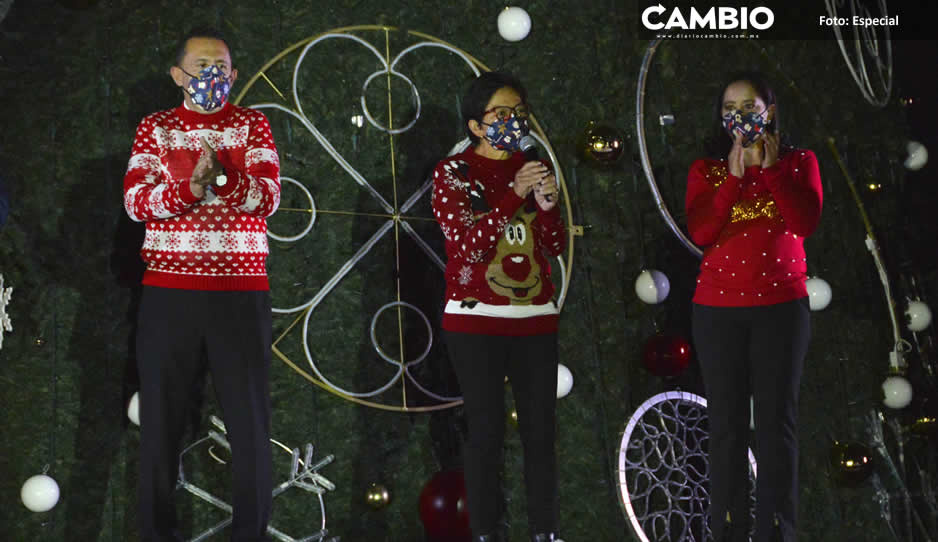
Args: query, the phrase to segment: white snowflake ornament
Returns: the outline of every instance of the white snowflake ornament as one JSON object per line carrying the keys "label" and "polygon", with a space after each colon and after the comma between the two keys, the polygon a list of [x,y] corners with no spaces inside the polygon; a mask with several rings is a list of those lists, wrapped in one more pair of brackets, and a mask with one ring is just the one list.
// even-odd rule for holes
{"label": "white snowflake ornament", "polygon": [[13,287],[4,288],[4,282],[3,275],[0,273],[0,349],[2,349],[3,341],[3,331],[12,332],[12,325],[10,317],[6,309],[10,301],[12,294]]}
{"label": "white snowflake ornament", "polygon": [[463,266],[459,272],[459,277],[458,282],[462,285],[467,285],[471,282],[472,278],[472,268],[469,266]]}

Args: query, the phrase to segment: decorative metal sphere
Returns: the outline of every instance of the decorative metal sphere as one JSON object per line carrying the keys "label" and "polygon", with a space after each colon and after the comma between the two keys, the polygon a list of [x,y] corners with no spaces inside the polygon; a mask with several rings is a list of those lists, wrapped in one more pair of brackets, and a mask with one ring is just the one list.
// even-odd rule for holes
{"label": "decorative metal sphere", "polygon": [[619,131],[612,127],[601,125],[591,121],[587,125],[578,143],[580,157],[589,163],[600,165],[609,165],[617,161],[622,155],[625,149],[625,140]]}
{"label": "decorative metal sphere", "polygon": [[375,483],[372,483],[369,487],[366,493],[366,501],[369,506],[375,509],[381,509],[387,506],[390,501],[390,494],[388,489],[383,485]]}
{"label": "decorative metal sphere", "polygon": [[836,442],[832,445],[830,458],[832,474],[837,482],[846,485],[855,486],[863,482],[871,475],[873,468],[873,453],[870,448],[862,444],[854,442]]}
{"label": "decorative metal sphere", "polygon": [[805,284],[809,297],[809,306],[811,311],[819,311],[825,309],[830,303],[832,296],[832,290],[830,284],[820,277],[813,277],[806,280]]}
{"label": "decorative metal sphere", "polygon": [[517,7],[507,7],[500,12],[497,21],[498,30],[501,37],[508,41],[514,42],[522,40],[529,34],[532,25],[530,16],[523,8]]}
{"label": "decorative metal sphere", "polygon": [[909,329],[914,332],[921,332],[931,323],[932,315],[929,306],[922,301],[917,300],[909,302],[907,309],[905,313],[907,317],[907,324]]}
{"label": "decorative metal sphere", "polygon": [[895,409],[901,409],[907,406],[911,402],[913,395],[913,390],[908,380],[904,377],[900,375],[891,375],[885,379],[882,385],[884,396],[883,402],[887,407]]}
{"label": "decorative metal sphere", "polygon": [[653,374],[660,377],[674,377],[680,375],[687,367],[691,359],[691,345],[684,337],[658,334],[646,341],[643,353],[643,365]]}

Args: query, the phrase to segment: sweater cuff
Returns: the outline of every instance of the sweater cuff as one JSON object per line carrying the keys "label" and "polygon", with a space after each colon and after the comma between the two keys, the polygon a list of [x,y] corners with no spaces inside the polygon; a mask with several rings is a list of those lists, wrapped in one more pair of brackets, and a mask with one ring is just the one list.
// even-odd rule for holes
{"label": "sweater cuff", "polygon": [[181,200],[187,205],[191,206],[192,205],[200,200],[196,195],[192,193],[191,187],[189,179],[180,179],[177,191]]}
{"label": "sweater cuff", "polygon": [[548,225],[555,224],[562,221],[562,217],[559,202],[554,207],[547,211],[542,210],[538,204],[537,207],[537,214],[533,220],[539,224]]}
{"label": "sweater cuff", "polygon": [[216,195],[220,197],[228,196],[234,192],[241,180],[241,175],[236,169],[225,167],[225,171],[226,181],[223,186],[213,185],[213,189]]}

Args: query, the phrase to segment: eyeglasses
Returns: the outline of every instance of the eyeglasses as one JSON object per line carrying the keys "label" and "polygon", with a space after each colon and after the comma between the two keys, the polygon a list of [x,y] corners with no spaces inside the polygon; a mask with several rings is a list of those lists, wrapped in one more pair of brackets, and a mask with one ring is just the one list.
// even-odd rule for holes
{"label": "eyeglasses", "polygon": [[506,120],[514,116],[515,117],[521,119],[525,119],[529,118],[531,111],[530,107],[526,104],[520,104],[514,107],[502,106],[498,106],[483,112],[483,117],[489,113],[494,112],[498,120]]}

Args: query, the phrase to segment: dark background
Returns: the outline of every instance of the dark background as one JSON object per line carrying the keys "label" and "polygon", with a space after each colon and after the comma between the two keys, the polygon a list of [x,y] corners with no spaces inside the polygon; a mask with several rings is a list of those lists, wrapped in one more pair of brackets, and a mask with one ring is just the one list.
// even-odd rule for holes
{"label": "dark background", "polygon": [[[640,364],[643,344],[657,331],[689,337],[689,306],[697,264],[662,222],[637,159],[634,104],[638,73],[648,42],[632,37],[643,4],[618,0],[520,2],[534,20],[530,37],[516,44],[503,41],[496,29],[499,1],[285,0],[174,2],[17,0],[0,26],[0,170],[11,191],[11,217],[0,234],[0,270],[14,294],[9,308],[14,328],[0,350],[0,529],[3,540],[136,540],[134,491],[138,430],[125,417],[126,403],[137,388],[132,346],[141,231],[122,210],[122,184],[135,127],[144,114],[178,105],[181,98],[167,74],[177,38],[195,24],[214,24],[228,35],[240,76],[234,94],[266,63],[293,44],[326,30],[357,24],[388,25],[399,30],[355,32],[384,55],[421,40],[405,30],[417,30],[447,41],[491,67],[512,70],[525,82],[536,114],[560,159],[573,209],[572,223],[590,226],[575,244],[570,290],[561,320],[561,358],[576,378],[572,393],[558,403],[561,533],[568,541],[632,539],[617,496],[616,463],[620,436],[630,413],[653,393],[677,387],[701,393],[696,367],[671,382],[649,375]],[[863,100],[834,40],[674,41],[659,45],[648,76],[645,125],[650,155],[665,202],[682,226],[685,176],[690,163],[701,154],[712,102],[726,72],[754,66],[774,80],[785,127],[797,144],[817,152],[824,185],[825,206],[820,228],[806,243],[810,272],[826,279],[834,290],[831,306],[814,314],[814,337],[803,377],[801,411],[801,538],[813,540],[892,540],[869,481],[850,488],[835,484],[828,462],[834,439],[870,444],[868,414],[879,407],[892,337],[883,290],[867,249],[861,216],[826,141],[831,137],[858,184],[885,257],[901,313],[906,296],[938,299],[934,165],[912,173],[901,167],[911,138],[935,150],[935,41],[893,41],[894,85],[888,105],[877,109]],[[424,540],[417,504],[422,487],[439,469],[459,466],[460,408],[408,414],[360,406],[315,387],[275,357],[272,373],[273,437],[293,448],[312,441],[318,456],[336,454],[336,461],[322,472],[339,486],[326,497],[330,533],[349,541]],[[405,198],[420,184],[427,169],[463,136],[456,105],[469,71],[459,58],[440,50],[417,50],[398,66],[419,87],[423,110],[415,129],[394,138],[394,172],[387,135],[369,125],[354,127],[364,80],[380,66],[366,49],[347,40],[331,40],[308,54],[298,79],[303,110],[342,154],[389,200],[395,183]],[[436,321],[442,277],[414,245],[402,239],[400,264],[395,268],[393,237],[385,237],[315,310],[307,343],[322,372],[336,384],[359,392],[379,387],[393,375],[393,367],[379,360],[367,335],[374,312],[396,296],[395,277],[401,276],[401,296]],[[269,267],[275,306],[292,306],[308,300],[382,223],[375,217],[320,214],[311,235],[296,243],[271,242]],[[308,186],[319,208],[373,213],[379,208],[295,121],[270,111],[284,174]],[[589,120],[617,129],[628,150],[612,167],[599,168],[578,156],[578,141]],[[294,490],[274,501],[274,525],[296,537],[312,533],[318,524],[318,505],[311,495]],[[505,465],[506,520],[518,540],[526,531],[518,436],[509,429]],[[19,487],[46,466],[62,488],[60,503],[51,512],[34,514],[20,504]],[[415,373],[420,382],[443,395],[459,394],[439,340]],[[633,280],[645,266],[669,275],[672,294],[661,306],[646,306],[634,295]],[[195,482],[224,497],[224,469],[200,449],[187,464]],[[918,336],[919,348],[909,356],[917,399],[928,397],[929,382],[919,367],[933,360],[934,325]],[[177,497],[183,522],[194,534],[225,517],[181,491]],[[395,78],[391,83],[394,123],[399,126],[414,117],[407,86]],[[935,480],[933,446],[917,435],[907,442],[906,454]],[[413,359],[426,343],[421,321],[405,312],[405,358]],[[285,356],[307,371],[300,322],[278,346]],[[381,76],[364,93],[378,119],[388,119],[386,78]],[[287,94],[298,50],[270,67],[267,75]],[[382,349],[398,351],[397,328],[390,310],[377,321]],[[192,439],[202,436],[216,407],[207,383],[207,398],[195,412]],[[388,508],[370,509],[364,499],[370,483],[386,484],[392,497]],[[282,102],[262,80],[249,89],[241,103]],[[297,232],[305,217],[282,212],[270,219],[272,231]],[[904,411],[883,413],[904,426],[923,409],[919,399]],[[406,391],[410,407],[439,404],[410,387]],[[431,244],[441,242],[432,222],[413,221]],[[283,207],[306,204],[294,187],[285,185]],[[880,461],[875,472],[890,490],[898,484]],[[401,406],[400,385],[375,400]],[[286,331],[294,316],[275,316],[275,337]],[[288,454],[276,452],[278,478],[288,469]],[[675,115],[675,125],[659,126],[660,114]],[[412,214],[429,217],[426,197]],[[935,537],[935,517],[924,516]]]}

